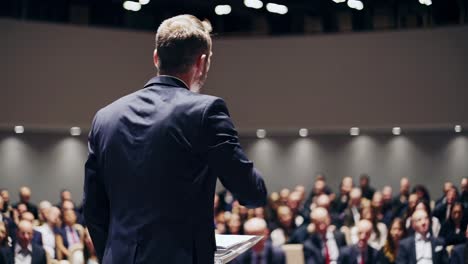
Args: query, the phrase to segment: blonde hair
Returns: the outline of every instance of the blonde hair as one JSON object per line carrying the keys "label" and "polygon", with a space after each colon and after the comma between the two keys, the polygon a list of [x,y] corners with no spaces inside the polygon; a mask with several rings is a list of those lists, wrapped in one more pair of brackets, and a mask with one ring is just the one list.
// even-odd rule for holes
{"label": "blonde hair", "polygon": [[208,57],[211,51],[212,43],[210,34],[212,27],[208,20],[202,21],[191,15],[180,15],[164,20],[157,30],[155,41],[158,59],[158,63],[157,67],[160,74],[165,74],[186,73],[195,62],[198,56],[205,53]]}

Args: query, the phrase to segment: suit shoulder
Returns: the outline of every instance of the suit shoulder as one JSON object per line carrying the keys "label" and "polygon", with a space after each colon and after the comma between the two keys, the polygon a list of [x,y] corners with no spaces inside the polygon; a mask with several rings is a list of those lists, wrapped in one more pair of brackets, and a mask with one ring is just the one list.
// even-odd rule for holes
{"label": "suit shoulder", "polygon": [[411,243],[414,239],[414,237],[412,236],[408,236],[410,237],[405,238],[400,241],[400,245],[404,245],[406,246],[410,244],[411,244]]}

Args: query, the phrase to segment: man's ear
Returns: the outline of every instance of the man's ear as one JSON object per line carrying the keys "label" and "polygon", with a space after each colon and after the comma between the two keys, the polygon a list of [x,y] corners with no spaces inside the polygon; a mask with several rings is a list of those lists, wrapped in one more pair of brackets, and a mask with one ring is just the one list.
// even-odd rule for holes
{"label": "man's ear", "polygon": [[158,60],[159,62],[157,50],[156,48],[153,53],[153,61],[156,68],[158,68]]}
{"label": "man's ear", "polygon": [[198,70],[197,69],[197,74],[200,76],[204,74],[204,70],[207,62],[207,58],[206,54],[201,54],[197,59],[196,65]]}

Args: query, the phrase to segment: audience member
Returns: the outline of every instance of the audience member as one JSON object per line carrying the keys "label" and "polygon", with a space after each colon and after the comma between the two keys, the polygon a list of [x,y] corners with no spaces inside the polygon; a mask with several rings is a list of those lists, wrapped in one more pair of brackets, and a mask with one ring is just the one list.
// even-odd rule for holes
{"label": "audience member", "polygon": [[461,203],[455,202],[451,208],[450,217],[442,226],[440,233],[440,236],[444,238],[447,245],[452,245],[465,243],[466,239],[465,232],[467,228],[467,224],[466,217],[464,217],[464,209]]}
{"label": "audience member", "polygon": [[47,263],[46,253],[42,247],[32,242],[33,232],[33,227],[31,223],[27,220],[23,220],[19,222],[16,235],[17,239],[10,250],[6,252],[6,258],[8,263],[24,263],[43,264]]}
{"label": "audience member", "polygon": [[446,203],[446,195],[449,190],[454,187],[453,183],[450,181],[448,181],[444,183],[442,191],[442,196],[435,201],[435,206],[439,205],[441,203]]}
{"label": "audience member", "polygon": [[397,264],[405,264],[428,263],[441,264],[448,263],[448,258],[443,239],[436,238],[430,234],[430,217],[425,209],[417,209],[413,214],[411,219],[413,228],[416,234],[402,240],[399,245],[396,261]]}
{"label": "audience member", "polygon": [[286,243],[296,227],[293,219],[293,215],[291,209],[286,206],[279,206],[277,212],[278,220],[271,234],[271,239],[274,246],[279,246]]}
{"label": "audience member", "polygon": [[400,190],[398,195],[394,197],[393,202],[393,215],[396,216],[403,216],[403,211],[407,208],[409,196],[410,194],[410,183],[408,178],[404,177],[400,179]]}
{"label": "audience member", "polygon": [[332,211],[336,212],[341,214],[348,206],[349,200],[349,195],[351,191],[353,188],[353,182],[352,177],[347,176],[342,179],[342,180],[340,184],[340,191],[339,195],[336,196],[333,203],[332,204]]}
{"label": "audience member", "polygon": [[13,219],[13,214],[14,208],[11,206],[10,201],[10,197],[9,193],[7,189],[2,189],[0,192],[0,198],[2,198],[3,202],[3,207],[1,210],[0,214],[3,214],[3,216]]}
{"label": "audience member", "polygon": [[260,218],[251,218],[244,224],[244,228],[245,234],[249,235],[264,236],[258,243],[235,259],[232,263],[239,264],[249,264],[253,263],[264,264],[286,264],[286,259],[285,254],[281,248],[272,245],[271,241],[268,240],[268,232],[267,224],[265,220]]}
{"label": "audience member", "polygon": [[57,206],[60,210],[64,201],[69,201],[73,202],[71,192],[67,189],[63,189],[60,193],[60,201],[57,203],[56,208]]}
{"label": "audience member", "polygon": [[243,234],[242,227],[241,218],[239,215],[239,214],[238,214],[235,213],[231,214],[229,219],[227,222],[227,234],[234,234],[236,235]]}
{"label": "audience member", "polygon": [[[19,189],[19,196],[20,200],[14,207],[18,209],[20,209],[17,207],[21,204],[23,204],[27,207],[26,210],[27,211],[31,212],[34,215],[35,219],[38,219],[38,213],[37,206],[34,204],[30,202],[31,195],[31,191],[29,187],[24,186]],[[20,216],[23,212],[19,212]]]}
{"label": "audience member", "polygon": [[[463,205],[466,211],[468,208],[468,177],[463,177],[460,184],[460,201]],[[467,213],[466,215],[468,215]]]}
{"label": "audience member", "polygon": [[60,210],[56,207],[52,207],[46,210],[46,221],[47,222],[36,228],[37,231],[41,232],[43,240],[43,246],[45,250],[53,260],[56,256],[55,252],[56,246],[56,236],[58,225],[60,218]]}
{"label": "audience member", "polygon": [[388,235],[384,246],[379,252],[378,259],[377,263],[382,264],[393,264],[395,263],[399,245],[400,240],[406,237],[406,230],[404,221],[400,218],[395,218],[392,222],[390,226],[390,231]]}
{"label": "audience member", "polygon": [[323,263],[334,263],[338,260],[340,248],[346,245],[346,241],[344,235],[333,226],[330,225],[330,218],[328,210],[321,207],[317,207],[312,211],[311,216],[313,226],[310,234],[304,242],[304,256],[306,264]]}
{"label": "audience member", "polygon": [[378,251],[368,245],[368,241],[371,235],[372,231],[372,223],[365,219],[358,221],[357,226],[359,240],[356,244],[344,247],[341,249],[338,263],[343,264],[372,264],[376,263]]}
{"label": "audience member", "polygon": [[46,222],[46,216],[45,212],[50,208],[52,207],[52,204],[48,201],[44,200],[39,203],[39,221],[40,225],[41,225]]}
{"label": "audience member", "polygon": [[362,193],[362,197],[367,199],[370,200],[371,200],[375,192],[375,190],[374,188],[370,186],[370,179],[368,175],[366,174],[362,174],[360,177],[360,188]]}
{"label": "audience member", "polygon": [[452,250],[450,258],[450,264],[466,264],[468,261],[468,228],[465,232],[465,234],[466,242],[463,244],[456,245]]}
{"label": "audience member", "polygon": [[78,228],[75,226],[76,222],[76,214],[74,210],[67,210],[63,211],[63,217],[64,221],[62,227],[58,228],[58,231],[56,235],[56,247],[57,259],[67,259],[71,256],[70,249],[76,245],[83,245],[83,228]]}
{"label": "audience member", "polygon": [[[33,232],[32,243],[34,243],[38,245],[43,246],[42,234],[38,231],[33,229]],[[25,212],[21,215],[20,220],[21,222],[22,220],[29,221],[34,227],[34,222],[35,220],[33,214],[30,212]]]}
{"label": "audience member", "polygon": [[84,257],[84,263],[87,264],[98,264],[98,258],[95,251],[93,243],[89,234],[89,232],[86,228],[85,230],[84,235],[84,251],[83,249]]}
{"label": "audience member", "polygon": [[344,210],[343,215],[343,225],[349,227],[355,226],[359,221],[361,218],[360,212],[361,206],[362,193],[360,189],[358,188],[353,188],[350,193],[349,196],[349,202],[348,207]]}
{"label": "audience member", "polygon": [[444,197],[435,207],[433,213],[433,215],[439,219],[440,223],[445,223],[450,217],[450,213],[453,206],[456,201],[457,201],[458,197],[457,190],[455,186],[451,185],[450,186],[446,191]]}

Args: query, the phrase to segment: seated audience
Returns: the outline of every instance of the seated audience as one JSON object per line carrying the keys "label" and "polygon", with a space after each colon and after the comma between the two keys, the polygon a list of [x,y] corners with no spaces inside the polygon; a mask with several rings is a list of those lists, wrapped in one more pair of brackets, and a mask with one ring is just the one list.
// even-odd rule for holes
{"label": "seated audience", "polygon": [[44,200],[39,203],[39,225],[41,225],[45,223],[46,221],[46,212],[50,207],[51,209],[52,205],[49,201]]}
{"label": "seated audience", "polygon": [[462,244],[456,245],[452,250],[450,258],[450,264],[466,264],[468,259],[468,230],[466,230],[465,234],[466,242]]}
{"label": "seated audience", "polygon": [[405,264],[428,263],[441,264],[448,263],[447,251],[445,249],[445,243],[442,239],[433,237],[430,232],[430,217],[426,210],[422,209],[418,209],[414,211],[411,219],[412,223],[412,227],[415,231],[414,235],[408,237],[400,241],[396,261],[397,264]]}
{"label": "seated audience", "polygon": [[266,264],[286,264],[286,259],[285,254],[281,248],[272,245],[271,241],[268,240],[268,232],[267,224],[265,220],[260,218],[250,218],[244,225],[244,232],[248,235],[252,235],[263,236],[262,240],[261,240],[251,248],[236,258],[232,263],[237,264],[249,264],[253,263]]}
{"label": "seated audience", "polygon": [[51,258],[54,259],[56,258],[55,249],[56,251],[56,235],[58,227],[60,216],[60,210],[56,207],[50,207],[46,212],[46,221],[47,222],[36,228],[37,231],[41,232],[43,240],[43,246],[46,251]]}
{"label": "seated audience", "polygon": [[[19,195],[20,201],[13,207],[18,209],[18,205],[20,204],[24,204],[26,206],[26,210],[24,211],[28,211],[30,212],[34,215],[35,219],[38,219],[38,213],[37,206],[34,204],[30,202],[31,195],[31,191],[29,187],[24,186],[20,188],[19,193]],[[19,212],[19,214],[22,214],[24,212]]]}
{"label": "seated audience", "polygon": [[323,263],[336,263],[339,256],[339,249],[347,244],[346,243],[344,235],[333,226],[330,225],[330,216],[326,208],[318,207],[312,211],[311,216],[313,227],[310,227],[310,234],[304,242],[304,256],[306,264]]}
{"label": "seated audience", "polygon": [[399,245],[400,240],[406,237],[406,231],[404,221],[400,218],[395,218],[392,222],[390,226],[390,231],[387,237],[385,244],[381,250],[379,251],[377,263],[382,264],[393,264],[395,263]]}
{"label": "seated audience", "polygon": [[332,211],[341,214],[348,207],[349,201],[349,195],[354,186],[353,182],[352,177],[347,176],[342,179],[342,180],[340,184],[340,194],[336,196],[332,204]]}
{"label": "seated audience", "polygon": [[275,229],[271,233],[270,237],[274,246],[279,246],[286,243],[294,231],[296,227],[293,219],[293,215],[291,209],[286,206],[279,206],[277,212],[278,217],[277,222],[273,227]]}
{"label": "seated audience", "polygon": [[439,222],[442,224],[446,222],[450,217],[450,214],[451,210],[458,198],[457,190],[455,186],[451,185],[449,189],[446,191],[444,199],[438,204],[434,207],[433,215],[438,218]]}
{"label": "seated audience", "polygon": [[444,183],[442,192],[442,196],[435,201],[435,206],[436,206],[442,203],[446,203],[446,195],[448,191],[449,190],[453,187],[454,187],[453,183],[449,181],[448,181]]}
{"label": "seated audience", "polygon": [[46,264],[47,260],[46,253],[42,247],[32,242],[33,230],[33,226],[29,221],[25,220],[21,220],[18,225],[16,236],[17,239],[10,250],[3,252],[6,257],[7,263],[25,263],[42,264]]}
{"label": "seated audience", "polygon": [[10,198],[8,190],[4,189],[0,190],[0,198],[2,199],[3,203],[3,208],[1,208],[0,214],[8,218],[13,219],[13,213],[14,209],[10,203]]}
{"label": "seated audience", "polygon": [[231,214],[227,223],[227,234],[232,234],[236,235],[243,234],[242,227],[242,223],[239,214],[234,213],[232,214]]}
{"label": "seated audience", "polygon": [[461,203],[455,202],[451,208],[450,217],[448,221],[443,224],[440,232],[440,236],[445,239],[446,245],[452,245],[464,243],[466,241],[465,232],[467,228],[467,224],[466,217],[464,217],[464,209]]}
{"label": "seated audience", "polygon": [[372,264],[376,263],[378,251],[367,244],[372,232],[372,223],[364,218],[357,223],[358,236],[359,238],[356,244],[344,247],[341,249],[338,264]]}
{"label": "seated audience", "polygon": [[62,227],[58,228],[58,231],[56,235],[56,247],[57,259],[66,259],[70,257],[70,249],[76,245],[83,245],[83,227],[79,228],[76,226],[76,215],[74,210],[67,210],[63,212],[63,223]]}
{"label": "seated audience", "polygon": [[344,210],[342,218],[343,220],[343,225],[349,227],[355,226],[359,221],[361,218],[360,212],[361,208],[361,204],[362,194],[361,190],[358,188],[353,188],[350,193],[349,198],[349,202],[348,207]]}
{"label": "seated audience", "polygon": [[400,179],[400,190],[398,195],[393,198],[392,206],[393,210],[393,215],[396,216],[402,217],[404,219],[406,218],[403,214],[406,209],[408,205],[408,201],[410,193],[410,183],[408,178],[404,177]]}
{"label": "seated audience", "polygon": [[[43,246],[42,235],[39,231],[33,229],[33,232],[32,243],[34,243],[38,245]],[[32,213],[30,212],[26,212],[21,215],[20,220],[24,220],[29,221],[34,227],[34,217]]]}
{"label": "seated audience", "polygon": [[371,200],[374,195],[375,191],[375,189],[374,188],[370,186],[370,179],[368,175],[366,174],[362,174],[360,177],[360,188],[362,193],[362,197],[367,199],[370,200]]}
{"label": "seated audience", "polygon": [[[416,204],[414,211],[418,210],[422,210],[426,211],[426,212],[429,217],[429,231],[434,237],[438,237],[441,227],[439,220],[435,217],[431,217],[431,212],[430,208],[429,203],[423,200],[419,200]],[[406,223],[407,230],[409,235],[412,235],[414,233],[414,229],[412,227],[412,216],[407,219],[407,225]]]}

